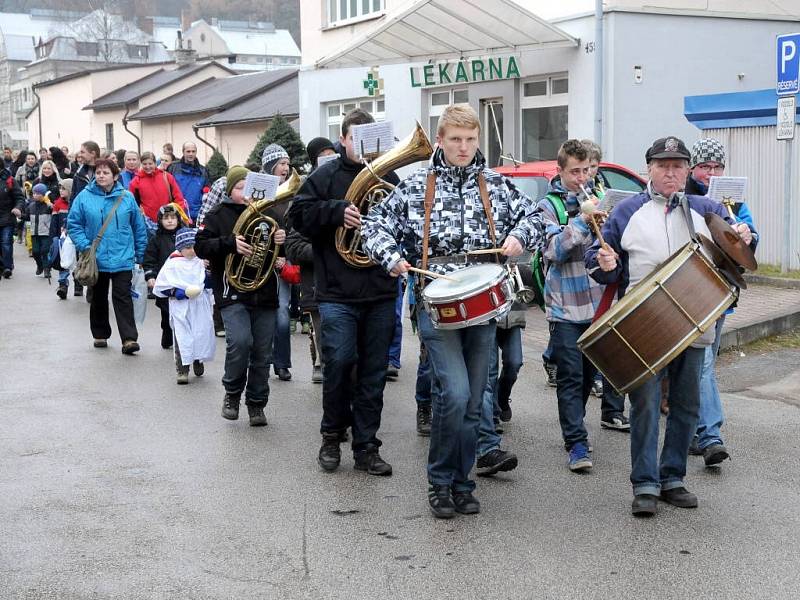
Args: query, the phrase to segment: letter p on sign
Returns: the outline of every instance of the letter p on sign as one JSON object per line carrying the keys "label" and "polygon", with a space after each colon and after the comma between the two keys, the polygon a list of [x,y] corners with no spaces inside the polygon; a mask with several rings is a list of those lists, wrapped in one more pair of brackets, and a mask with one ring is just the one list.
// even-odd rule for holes
{"label": "letter p on sign", "polygon": [[792,95],[797,94],[800,90],[800,54],[798,51],[800,48],[800,33],[777,36],[777,74],[776,91],[778,95]]}

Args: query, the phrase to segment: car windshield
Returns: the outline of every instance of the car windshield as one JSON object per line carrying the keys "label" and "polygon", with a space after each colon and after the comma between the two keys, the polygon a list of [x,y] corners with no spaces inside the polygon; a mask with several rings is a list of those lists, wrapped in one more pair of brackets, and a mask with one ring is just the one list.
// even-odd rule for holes
{"label": "car windshield", "polygon": [[534,201],[537,201],[541,199],[546,195],[548,188],[548,181],[546,177],[514,176],[509,176],[515,186]]}

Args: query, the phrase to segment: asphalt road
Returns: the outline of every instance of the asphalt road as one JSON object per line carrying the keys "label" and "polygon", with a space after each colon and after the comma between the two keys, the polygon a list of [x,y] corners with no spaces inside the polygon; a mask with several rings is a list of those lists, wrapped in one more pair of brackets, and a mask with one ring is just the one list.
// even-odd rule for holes
{"label": "asphalt road", "polygon": [[[428,441],[415,435],[413,390],[416,359],[414,338],[406,331],[400,381],[386,385],[382,456],[395,466],[392,478],[376,478],[354,471],[347,451],[338,473],[326,474],[316,464],[322,386],[311,384],[306,337],[293,335],[294,380],[286,384],[272,378],[267,428],[250,428],[245,417],[234,423],[220,418],[223,341],[202,379],[177,387],[170,353],[160,349],[157,313],[152,306],[141,335],[142,352],[136,357],[123,357],[117,337],[106,351],[91,348],[87,304],[78,297],[59,302],[45,281],[34,277],[32,262],[21,258],[13,280],[0,282],[0,407],[0,598],[182,598],[585,598],[796,598],[800,593],[800,479],[794,468],[800,442],[800,382],[795,372],[800,353],[790,351],[777,370],[768,357],[752,366],[758,378],[740,382],[723,396],[728,418],[724,433],[734,459],[708,471],[692,456],[686,485],[701,498],[698,510],[682,510],[661,504],[657,518],[637,521],[630,516],[628,435],[600,429],[598,400],[591,399],[587,419],[594,448],[594,472],[579,476],[567,470],[559,433],[554,390],[545,386],[539,364],[525,364],[513,396],[514,415],[503,440],[521,458],[518,470],[478,484],[482,514],[439,522],[428,515],[424,466]],[[734,369],[746,371],[745,357],[725,366],[719,377],[724,387]]]}

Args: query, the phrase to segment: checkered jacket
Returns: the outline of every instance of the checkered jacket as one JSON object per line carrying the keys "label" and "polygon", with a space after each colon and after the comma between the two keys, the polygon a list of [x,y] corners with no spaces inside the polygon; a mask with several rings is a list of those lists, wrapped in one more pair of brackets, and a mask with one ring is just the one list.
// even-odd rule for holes
{"label": "checkered jacket", "polygon": [[[385,200],[372,206],[369,213],[362,221],[363,248],[373,260],[380,263],[388,272],[402,257],[417,266],[421,261],[424,220],[424,203],[427,175],[432,171],[436,173],[436,188],[430,222],[429,257],[447,256],[492,247],[487,218],[479,193],[477,174],[484,173],[499,247],[509,235],[514,235],[528,250],[535,251],[541,242],[544,228],[541,215],[534,213],[535,204],[506,178],[486,167],[484,157],[478,152],[472,164],[462,168],[449,166],[445,163],[441,149],[437,149],[426,168],[419,169],[400,182]],[[454,264],[438,264],[428,266],[432,270],[442,273],[460,268]]]}

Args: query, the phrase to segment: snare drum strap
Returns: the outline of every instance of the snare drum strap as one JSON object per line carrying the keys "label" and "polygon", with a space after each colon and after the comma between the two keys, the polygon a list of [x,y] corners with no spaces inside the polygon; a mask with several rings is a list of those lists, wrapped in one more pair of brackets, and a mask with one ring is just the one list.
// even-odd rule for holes
{"label": "snare drum strap", "polygon": [[684,195],[681,199],[680,203],[683,214],[686,221],[689,234],[692,241],[698,242],[698,240],[693,221],[691,214],[691,210],[689,206],[689,202],[688,198]]}
{"label": "snare drum strap", "polygon": [[430,172],[427,177],[426,187],[424,201],[424,224],[422,244],[422,249],[421,268],[427,271],[431,212],[434,201],[435,192],[436,172]]}
{"label": "snare drum strap", "polygon": [[[478,187],[483,206],[487,217],[489,233],[493,243],[493,247],[497,249],[496,235],[487,188],[485,179],[483,173],[478,174]],[[497,262],[501,262],[498,255],[494,255]]]}

